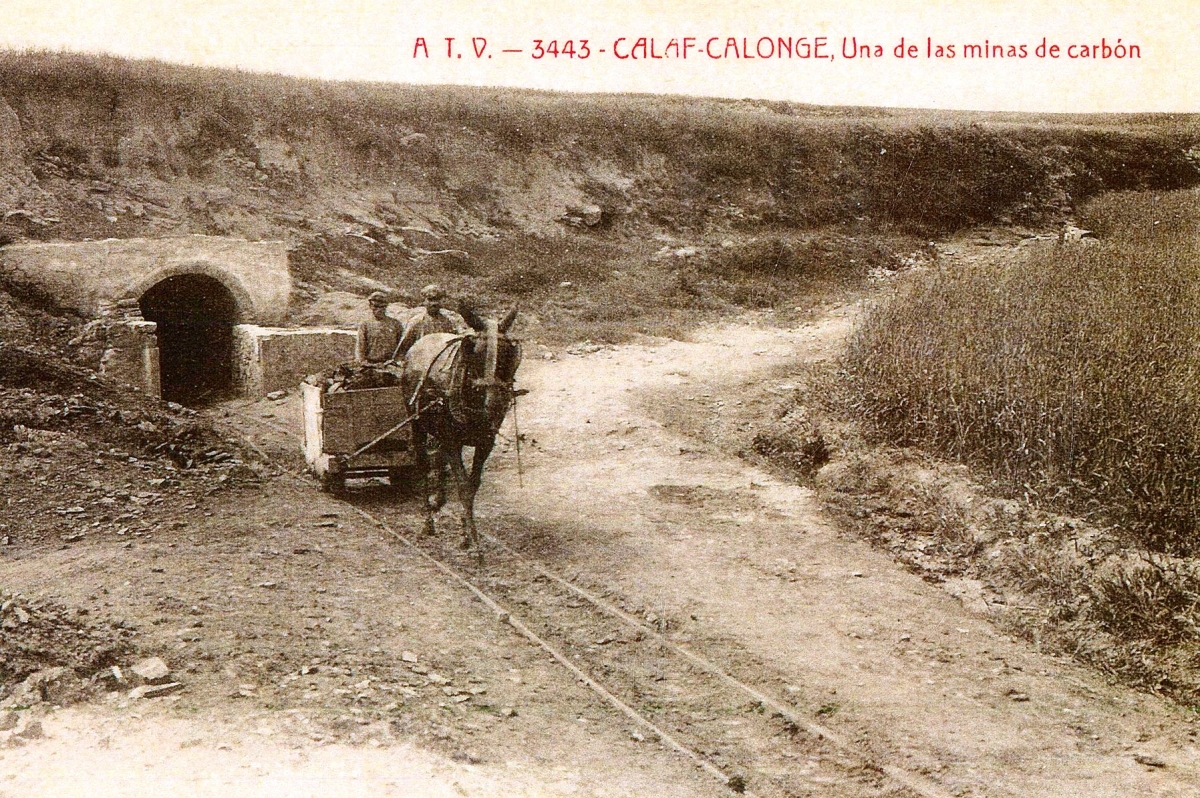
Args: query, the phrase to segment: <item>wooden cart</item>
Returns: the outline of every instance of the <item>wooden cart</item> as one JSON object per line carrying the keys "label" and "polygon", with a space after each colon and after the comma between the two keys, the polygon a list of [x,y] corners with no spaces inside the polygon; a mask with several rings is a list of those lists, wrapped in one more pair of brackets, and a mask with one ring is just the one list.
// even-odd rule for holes
{"label": "wooden cart", "polygon": [[386,475],[393,487],[399,488],[415,474],[416,462],[412,425],[405,422],[409,416],[402,387],[368,388],[326,392],[323,388],[303,383],[304,452],[309,469],[320,481],[323,491],[343,490],[347,478]]}

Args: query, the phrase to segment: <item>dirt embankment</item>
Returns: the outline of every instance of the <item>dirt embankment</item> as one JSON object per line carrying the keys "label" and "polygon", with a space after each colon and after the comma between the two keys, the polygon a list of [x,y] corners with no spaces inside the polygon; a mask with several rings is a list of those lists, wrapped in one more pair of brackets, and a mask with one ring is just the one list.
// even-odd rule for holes
{"label": "dirt embankment", "polygon": [[[1067,290],[1056,309],[1050,302],[1028,303],[1006,320],[963,298],[968,291],[955,289],[942,293],[964,314],[956,319],[947,304],[932,313],[933,327],[964,332],[963,338],[986,346],[1003,330],[995,350],[975,363],[999,364],[997,372],[982,379],[959,364],[946,384],[950,391],[916,390],[905,398],[965,412],[1003,396],[1008,408],[992,408],[959,427],[964,437],[944,448],[897,431],[904,413],[890,419],[873,401],[880,396],[852,381],[879,366],[891,375],[879,379],[875,386],[901,387],[911,374],[918,382],[936,371],[923,358],[968,355],[972,345],[932,344],[911,329],[890,328],[892,349],[870,337],[871,322],[858,328],[857,360],[843,371],[806,369],[794,379],[797,391],[779,408],[779,418],[754,441],[756,449],[788,472],[812,480],[814,468],[833,455],[835,462],[817,475],[814,483],[823,504],[844,530],[875,542],[929,582],[944,583],[969,604],[1044,650],[1069,655],[1126,683],[1195,707],[1200,692],[1196,634],[1200,592],[1193,538],[1186,515],[1195,510],[1187,496],[1139,487],[1139,479],[1186,487],[1190,483],[1168,469],[1190,467],[1191,458],[1162,455],[1153,464],[1130,467],[1128,482],[1106,474],[1095,444],[1045,407],[1076,400],[1074,392],[1042,388],[1042,399],[1034,400],[998,374],[1023,369],[1057,379],[1076,367],[1089,376],[1081,382],[1113,403],[1085,402],[1081,406],[1095,409],[1086,426],[1102,430],[1091,439],[1112,447],[1117,456],[1138,458],[1137,444],[1123,443],[1111,427],[1140,423],[1160,438],[1151,438],[1155,451],[1191,446],[1186,423],[1179,434],[1169,424],[1139,417],[1170,395],[1168,419],[1187,418],[1194,389],[1185,367],[1166,370],[1180,376],[1177,384],[1156,377],[1142,380],[1084,364],[1088,359],[1139,366],[1166,361],[1169,336],[1182,336],[1174,356],[1188,358],[1191,348],[1188,322],[1175,323],[1166,300],[1146,303],[1163,333],[1127,310],[1114,321],[1110,310],[1088,312],[1083,292]],[[1050,262],[1045,283],[1084,271],[1070,260],[1106,245],[1055,245],[1000,237],[964,237],[944,245],[937,280],[994,278],[1005,286],[1004,301],[1015,300],[1021,292],[1010,275],[1031,264]],[[1063,358],[1061,367],[1046,365],[1052,347],[1062,341],[1055,332],[1040,340],[1028,331],[1013,330],[1037,317],[1025,308],[1036,307],[1042,318],[1033,324],[1075,330],[1079,318],[1097,319],[1098,330],[1118,330],[1123,323],[1154,341],[1154,356],[1131,353],[1123,362],[1111,341],[1093,341]],[[1006,426],[1011,418],[1036,418],[1043,425],[1030,438],[1035,444],[1009,439],[984,456],[971,434],[989,435]],[[1192,222],[1171,247],[1139,245],[1133,263],[1155,262],[1166,251],[1189,276]],[[1023,459],[1048,440],[1071,440],[1074,452],[1052,468],[1020,470]],[[893,303],[872,307],[875,325],[881,318],[903,319],[905,304],[934,276],[915,273],[900,279],[910,284]],[[1189,207],[1195,196],[1127,195],[1104,200],[1131,208]],[[1113,399],[1126,385],[1148,385],[1148,390],[1108,418],[1099,410],[1118,403]],[[1127,226],[1149,235],[1167,229],[1174,215]],[[1142,287],[1120,294],[1123,298],[1158,287],[1136,278],[1129,282]],[[1084,490],[1108,489],[1107,499],[1079,499]],[[906,430],[932,429],[928,416]],[[1119,270],[1108,262],[1099,270],[1106,278]],[[1149,270],[1172,284],[1163,265]],[[972,319],[992,319],[967,333]],[[869,354],[877,365],[863,369],[862,356]],[[1145,446],[1143,435],[1124,435]]]}
{"label": "dirt embankment", "polygon": [[669,97],[573,96],[514,90],[338,84],[66,54],[26,53],[0,57],[0,207],[4,239],[71,240],[198,233],[289,241],[296,288],[294,318],[322,318],[321,297],[332,291],[360,295],[389,286],[412,302],[420,285],[435,279],[492,307],[520,299],[549,335],[564,325],[594,340],[672,329],[672,316],[758,306],[789,309],[814,280],[859,279],[873,269],[896,268],[931,236],[978,224],[1027,225],[1060,219],[1081,199],[1106,190],[1196,185],[1197,126],[1194,116],[1050,117],[817,108],[790,104]]}

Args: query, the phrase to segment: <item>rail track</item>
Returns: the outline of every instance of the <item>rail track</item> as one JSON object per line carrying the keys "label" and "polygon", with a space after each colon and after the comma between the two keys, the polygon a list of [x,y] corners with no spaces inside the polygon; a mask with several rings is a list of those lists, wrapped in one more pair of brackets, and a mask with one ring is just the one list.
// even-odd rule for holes
{"label": "rail track", "polygon": [[[803,699],[779,696],[784,679],[767,673],[759,662],[727,641],[692,642],[678,638],[667,624],[628,612],[620,595],[608,589],[588,588],[525,555],[494,535],[484,534],[489,549],[483,565],[457,550],[445,548],[441,539],[416,534],[420,519],[412,506],[371,503],[369,511],[348,496],[341,500],[365,522],[410,550],[477,598],[498,620],[547,653],[574,678],[584,683],[616,712],[616,723],[628,723],[633,738],[656,741],[672,749],[734,792],[764,796],[920,796],[924,798],[949,798],[950,793],[926,777],[891,763],[854,732],[839,731],[818,720],[829,708],[803,705]],[[240,418],[294,439],[296,432],[274,421],[234,411]],[[316,489],[315,484],[295,468],[285,470],[290,478]]]}

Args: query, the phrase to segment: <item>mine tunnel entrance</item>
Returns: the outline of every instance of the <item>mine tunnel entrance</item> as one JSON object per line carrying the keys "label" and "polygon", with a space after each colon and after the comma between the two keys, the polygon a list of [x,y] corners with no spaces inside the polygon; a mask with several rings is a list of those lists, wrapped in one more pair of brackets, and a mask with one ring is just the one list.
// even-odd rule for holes
{"label": "mine tunnel entrance", "polygon": [[232,328],[237,320],[237,307],[231,292],[217,279],[202,274],[185,274],[166,278],[149,289],[138,302],[145,320],[156,322],[160,362],[161,389],[163,399],[186,404],[195,404],[216,399],[229,393],[233,381]]}

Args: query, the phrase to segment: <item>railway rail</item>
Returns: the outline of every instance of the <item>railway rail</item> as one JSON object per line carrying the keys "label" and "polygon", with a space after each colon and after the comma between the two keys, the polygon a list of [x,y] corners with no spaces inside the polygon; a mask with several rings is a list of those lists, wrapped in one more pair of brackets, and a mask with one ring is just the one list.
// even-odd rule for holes
{"label": "railway rail", "polygon": [[[827,795],[844,796],[920,796],[924,798],[950,798],[950,793],[930,779],[886,760],[886,755],[871,751],[869,742],[819,721],[826,707],[805,708],[758,685],[772,680],[758,664],[720,665],[716,659],[753,660],[728,642],[710,641],[695,647],[622,608],[620,596],[583,586],[523,554],[496,536],[485,534],[490,550],[483,565],[442,547],[439,538],[418,537],[405,531],[419,523],[416,512],[403,506],[362,508],[349,497],[342,500],[364,521],[401,544],[476,597],[501,622],[545,652],[631,724],[634,739],[656,739],[736,793],[765,796]],[[296,440],[295,432],[276,422],[236,411],[237,416]],[[310,486],[313,482],[296,471],[285,469],[290,478]],[[720,656],[700,649],[721,648]],[[754,675],[738,675],[738,670],[754,670]]]}

